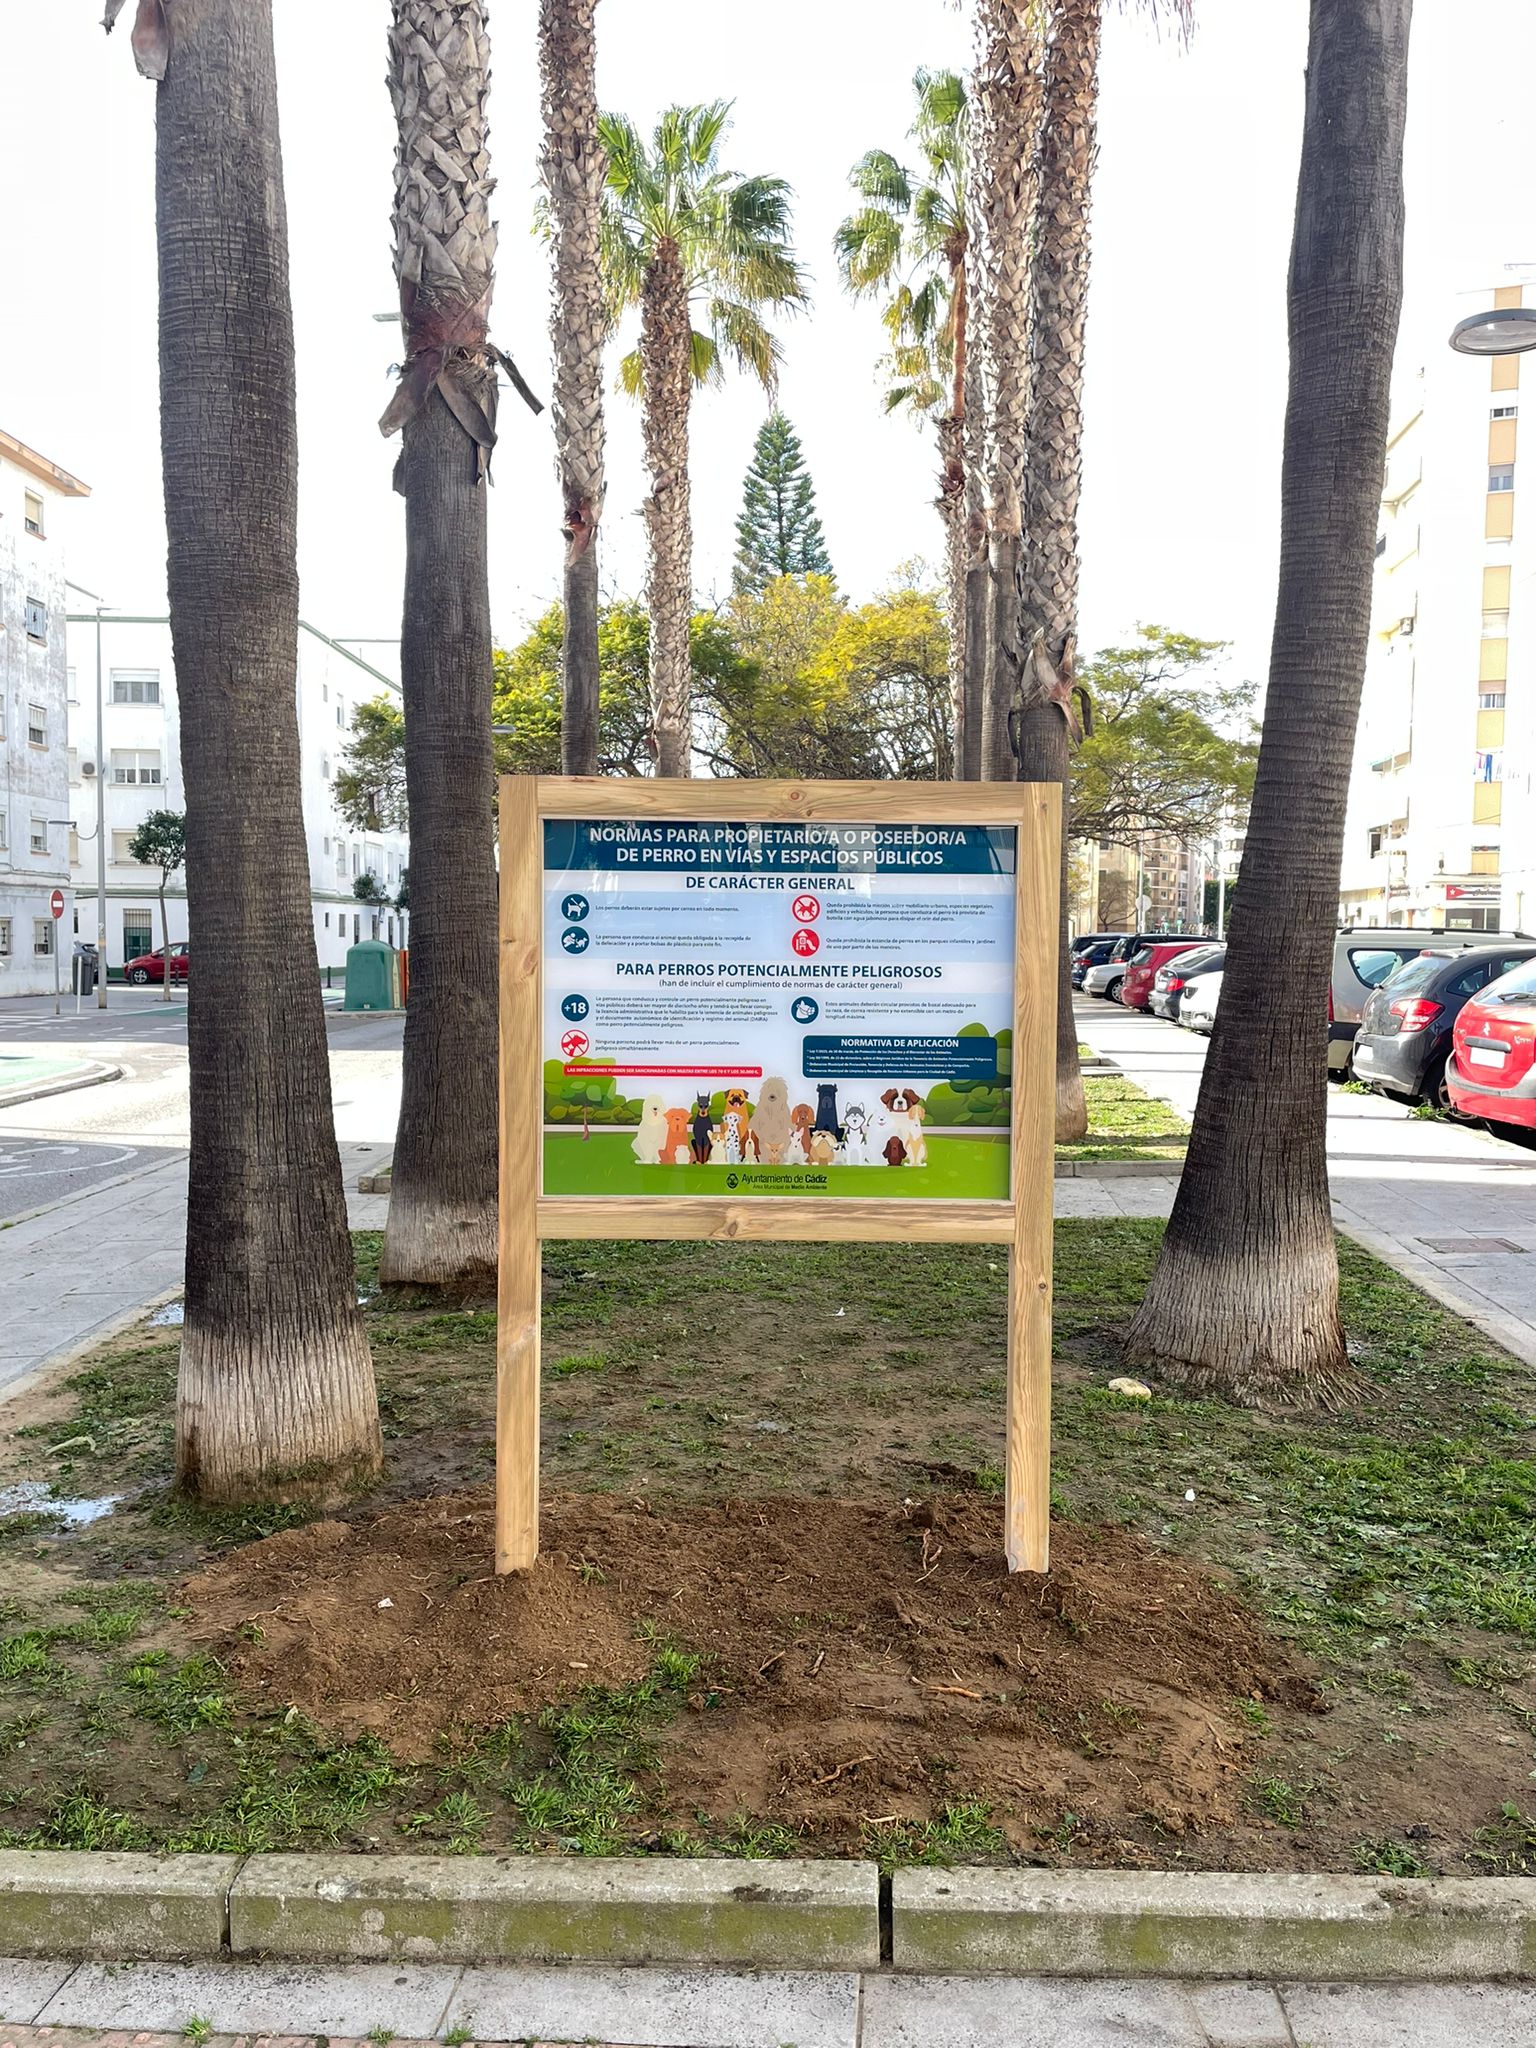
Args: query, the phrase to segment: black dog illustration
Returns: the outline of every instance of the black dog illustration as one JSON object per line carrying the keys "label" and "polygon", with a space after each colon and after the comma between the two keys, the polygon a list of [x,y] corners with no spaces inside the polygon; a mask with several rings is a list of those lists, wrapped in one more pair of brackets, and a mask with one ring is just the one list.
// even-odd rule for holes
{"label": "black dog illustration", "polygon": [[835,1144],[842,1144],[844,1132],[837,1115],[836,1084],[818,1083],[817,1088],[817,1105],[813,1131],[829,1133]]}
{"label": "black dog illustration", "polygon": [[696,1094],[694,1109],[690,1124],[691,1152],[693,1164],[708,1164],[710,1158],[712,1121],[710,1110],[710,1096],[706,1093]]}

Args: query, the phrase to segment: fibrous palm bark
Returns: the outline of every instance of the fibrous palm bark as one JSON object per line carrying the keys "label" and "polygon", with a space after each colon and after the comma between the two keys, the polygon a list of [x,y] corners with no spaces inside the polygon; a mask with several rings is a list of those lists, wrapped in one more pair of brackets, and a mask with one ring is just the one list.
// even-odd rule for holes
{"label": "fibrous palm bark", "polygon": [[688,283],[677,244],[662,238],[646,271],[641,298],[642,436],[651,489],[643,507],[649,542],[647,596],[650,624],[650,682],[659,776],[688,777],[692,764],[692,700],[690,646],[692,603],[692,541],[689,463],[689,414],[693,377]]}
{"label": "fibrous palm bark", "polygon": [[598,562],[597,533],[604,497],[604,434],[602,358],[607,322],[599,254],[601,207],[607,159],[600,143],[595,78],[595,0],[540,0],[539,42],[544,134],[542,169],[553,245],[554,283],[551,326],[554,366],[553,416],[560,473],[565,538],[561,756],[565,774],[596,774],[599,760]]}
{"label": "fibrous palm bark", "polygon": [[1326,1167],[1326,1008],[1352,748],[1369,637],[1374,555],[1402,280],[1402,162],[1411,0],[1312,0],[1301,167],[1289,283],[1290,386],[1284,437],[1279,587],[1262,741],[1218,1014],[1180,1190],[1153,1278],[1129,1335],[1128,1353],[1176,1382],[1263,1406],[1335,1399],[1349,1387]]}
{"label": "fibrous palm bark", "polygon": [[318,1491],[378,1468],[380,1435],[370,1353],[359,1318],[334,1126],[302,815],[296,690],[298,594],[294,354],[270,0],[169,0],[149,24],[150,71],[159,78],[156,171],[162,438],[171,628],[180,692],[189,918],[201,966],[189,993],[190,1143],[185,1312],[177,1396],[176,1458],[179,1483],[209,1501],[268,1496],[290,1482]]}
{"label": "fibrous palm bark", "polygon": [[390,1283],[482,1283],[496,1267],[497,1143],[497,900],[492,838],[492,653],[488,589],[486,476],[496,432],[496,357],[487,336],[495,251],[486,114],[490,57],[482,0],[393,0],[389,79],[398,125],[394,225],[406,357],[398,391],[380,426],[404,430],[395,483],[406,499],[406,569],[401,651],[407,790],[411,838],[411,973],[403,1053],[402,1098],[381,1277]]}
{"label": "fibrous palm bark", "polygon": [[1017,692],[1012,738],[1020,779],[1057,782],[1062,792],[1061,904],[1058,959],[1056,1130],[1058,1142],[1076,1140],[1086,1133],[1087,1117],[1076,1045],[1066,921],[1071,742],[1079,567],[1077,519],[1082,463],[1082,398],[1090,245],[1089,222],[1103,0],[1052,0],[1045,56],[1033,257],[1030,267],[1031,385],[1025,450],[1016,640],[1013,653]]}

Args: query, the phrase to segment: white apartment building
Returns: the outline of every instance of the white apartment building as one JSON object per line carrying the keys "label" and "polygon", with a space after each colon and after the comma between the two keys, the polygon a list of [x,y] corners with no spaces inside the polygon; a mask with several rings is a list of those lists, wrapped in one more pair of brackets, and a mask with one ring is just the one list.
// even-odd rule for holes
{"label": "white apartment building", "polygon": [[1489,306],[1520,307],[1536,289],[1536,266],[1518,266],[1468,292],[1446,296],[1425,330],[1402,336],[1376,558],[1372,638],[1356,749],[1340,889],[1341,922],[1469,930],[1536,929],[1536,537],[1536,506],[1522,515],[1517,487],[1521,357],[1470,358],[1451,352],[1447,339],[1457,319]]}
{"label": "white apartment building", "polygon": [[[160,946],[159,871],[133,862],[129,843],[149,811],[185,809],[176,680],[168,618],[106,613],[98,624],[95,613],[71,613],[68,631],[68,809],[75,823],[68,850],[81,938],[95,939],[97,921],[96,778],[104,777],[108,965],[113,968]],[[357,705],[383,696],[399,704],[399,685],[320,631],[300,621],[297,684],[303,813],[308,847],[314,932],[320,967],[338,969],[359,938],[404,944],[408,917],[395,907],[408,861],[408,840],[400,831],[359,832],[340,819],[331,790]],[[189,939],[184,873],[177,872],[166,885],[167,918],[171,943]],[[373,905],[357,898],[356,883],[371,874],[385,902]],[[97,752],[97,674],[101,690],[102,748]]]}
{"label": "white apartment building", "polygon": [[51,915],[50,900],[56,888],[66,893],[62,934],[70,931],[69,800],[66,767],[66,670],[65,587],[60,514],[68,501],[89,496],[88,486],[8,433],[0,432],[0,767],[0,997],[47,993],[54,987],[55,949],[62,931]]}

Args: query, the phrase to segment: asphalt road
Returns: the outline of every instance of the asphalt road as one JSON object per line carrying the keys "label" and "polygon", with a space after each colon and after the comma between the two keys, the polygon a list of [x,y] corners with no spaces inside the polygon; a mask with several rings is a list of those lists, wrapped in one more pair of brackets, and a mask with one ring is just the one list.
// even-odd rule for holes
{"label": "asphalt road", "polygon": [[[64,1017],[52,1018],[52,999],[20,999],[0,1005],[0,1047],[54,1057],[70,1051],[123,1068],[122,1079],[0,1110],[0,1222],[30,1213],[84,1189],[148,1170],[187,1148],[189,1138],[185,1004],[112,989],[106,1014],[83,1004],[78,1019],[67,1001]],[[401,1018],[327,1014],[337,1135],[340,1141],[392,1145],[398,1112]]]}

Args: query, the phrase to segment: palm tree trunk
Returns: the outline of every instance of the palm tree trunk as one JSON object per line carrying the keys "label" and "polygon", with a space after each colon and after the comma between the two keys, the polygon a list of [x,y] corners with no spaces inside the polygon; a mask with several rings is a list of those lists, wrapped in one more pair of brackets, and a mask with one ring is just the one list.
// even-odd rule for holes
{"label": "palm tree trunk", "polygon": [[185,1314],[177,1395],[176,1462],[179,1484],[210,1501],[267,1496],[296,1480],[319,1492],[378,1469],[381,1444],[371,1359],[360,1321],[334,1126],[302,814],[297,709],[296,435],[293,340],[270,0],[174,0],[167,11],[173,53],[158,92],[156,194],[160,303],[161,422],[171,626],[180,693],[189,917],[201,952],[199,989],[189,990],[190,1142]]}
{"label": "palm tree trunk", "polygon": [[952,750],[958,779],[965,756],[967,709],[965,693],[966,661],[968,549],[963,418],[952,411],[939,419],[940,485],[938,504],[945,533],[945,575]]}
{"label": "palm tree trunk", "polygon": [[963,380],[965,496],[965,620],[963,654],[963,715],[956,730],[955,773],[957,779],[980,780],[983,710],[988,670],[988,619],[990,592],[986,547],[987,522],[986,487],[990,409],[986,365],[990,328],[987,269],[982,243],[985,233],[983,138],[980,131],[984,116],[974,81],[968,102],[968,133],[965,184],[966,240],[964,263],[967,334]]}
{"label": "palm tree trunk", "polygon": [[647,597],[649,612],[651,698],[659,776],[688,777],[692,764],[690,626],[692,609],[691,534],[688,422],[692,383],[692,343],[686,278],[676,243],[663,239],[647,273],[642,294],[640,351],[643,388],[642,441],[652,488],[645,504],[648,551]]}
{"label": "palm tree trunk", "polygon": [[595,0],[540,0],[539,46],[544,128],[542,171],[553,234],[554,291],[550,329],[555,369],[553,410],[565,537],[561,755],[564,774],[598,773],[600,710],[598,643],[599,591],[597,533],[604,496],[604,424],[602,394],[602,357],[606,323],[599,260],[599,228],[606,159],[598,139],[595,73]]}
{"label": "palm tree trunk", "polygon": [[1033,380],[1026,454],[1020,577],[1018,763],[1022,780],[1057,780],[1062,792],[1062,890],[1058,992],[1056,1110],[1058,1143],[1079,1140],[1088,1129],[1072,1005],[1067,927],[1067,845],[1070,828],[1070,709],[1076,646],[1079,567],[1077,521],[1082,461],[1082,385],[1090,247],[1089,226],[1103,0],[1054,0],[1044,71],[1038,195],[1031,286]]}
{"label": "palm tree trunk", "polygon": [[1289,283],[1290,388],[1284,439],[1279,587],[1261,751],[1218,1012],[1183,1179],[1156,1270],[1129,1336],[1128,1353],[1178,1383],[1259,1405],[1332,1401],[1349,1388],[1326,1166],[1326,1006],[1352,749],[1368,645],[1374,553],[1402,281],[1402,160],[1411,0],[1312,0],[1301,167]]}
{"label": "palm tree trunk", "polygon": [[496,371],[486,342],[495,253],[486,116],[490,58],[482,0],[394,0],[389,74],[399,130],[396,172],[396,261],[407,353],[401,388],[382,425],[404,427],[396,484],[406,498],[406,568],[401,650],[413,927],[400,1111],[381,1276],[389,1284],[484,1284],[495,1271],[497,1195],[497,895],[493,852],[492,651],[488,592],[486,474],[495,437]]}

